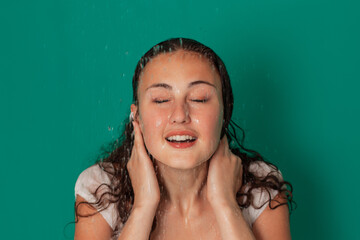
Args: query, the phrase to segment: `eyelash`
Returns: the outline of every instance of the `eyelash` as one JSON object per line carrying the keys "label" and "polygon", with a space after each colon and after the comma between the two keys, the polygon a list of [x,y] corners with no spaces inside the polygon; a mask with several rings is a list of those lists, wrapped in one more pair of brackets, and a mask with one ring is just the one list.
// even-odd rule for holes
{"label": "eyelash", "polygon": [[204,103],[208,101],[208,99],[195,99],[191,100],[191,101],[199,103]]}
{"label": "eyelash", "polygon": [[[198,103],[204,103],[208,101],[208,99],[192,99],[191,101]],[[166,99],[164,100],[154,100],[153,102],[157,103],[158,104],[164,103],[169,101],[171,101]]]}
{"label": "eyelash", "polygon": [[158,104],[170,101],[168,100],[154,100],[153,102],[157,103]]}

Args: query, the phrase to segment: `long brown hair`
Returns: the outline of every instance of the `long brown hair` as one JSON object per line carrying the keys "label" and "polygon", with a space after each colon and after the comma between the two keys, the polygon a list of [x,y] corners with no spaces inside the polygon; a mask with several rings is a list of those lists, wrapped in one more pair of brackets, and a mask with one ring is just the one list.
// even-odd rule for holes
{"label": "long brown hair", "polygon": [[[139,61],[136,67],[132,81],[133,93],[133,102],[136,106],[138,102],[137,92],[140,74],[148,62],[159,54],[173,52],[178,50],[182,50],[197,53],[206,58],[207,58],[220,75],[224,108],[224,121],[221,134],[221,138],[226,134],[232,152],[241,158],[243,166],[243,186],[248,186],[246,191],[242,187],[237,194],[238,203],[241,208],[246,208],[251,205],[257,208],[263,207],[254,205],[252,190],[259,188],[265,190],[269,196],[269,201],[263,204],[269,203],[271,210],[288,203],[290,213],[293,208],[292,191],[292,187],[290,183],[282,180],[278,174],[278,170],[276,166],[268,162],[258,153],[243,146],[245,135],[243,130],[236,123],[231,120],[234,100],[229,75],[223,62],[217,54],[210,48],[192,39],[180,38],[174,38],[162,42],[151,48]],[[125,223],[129,217],[134,199],[134,194],[129,175],[126,167],[131,154],[133,143],[133,139],[132,135],[133,129],[132,125],[129,120],[125,120],[125,128],[121,136],[104,149],[104,153],[97,163],[101,168],[112,176],[110,184],[102,184],[96,190],[94,195],[98,196],[99,189],[105,186],[108,190],[100,194],[96,202],[81,202],[75,206],[76,222],[78,221],[78,217],[86,217],[91,216],[105,209],[112,203],[116,204],[119,218],[118,223]],[[257,161],[264,162],[274,170],[264,177],[257,176],[249,170],[250,164]],[[91,215],[83,216],[78,213],[78,208],[80,204],[86,204],[91,205],[97,208],[99,211]],[[281,197],[284,198],[285,202],[274,201],[271,196],[269,189],[278,190]],[[236,132],[236,127],[241,133],[240,142]],[[114,230],[114,234],[118,231],[118,227]]]}

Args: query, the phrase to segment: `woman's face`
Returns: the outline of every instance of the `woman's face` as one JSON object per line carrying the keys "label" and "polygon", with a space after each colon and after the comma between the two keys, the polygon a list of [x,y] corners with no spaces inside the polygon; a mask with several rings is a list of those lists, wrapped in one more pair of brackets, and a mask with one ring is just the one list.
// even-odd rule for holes
{"label": "woman's face", "polygon": [[140,77],[138,88],[138,98],[139,106],[132,105],[131,109],[134,113],[138,111],[138,119],[147,149],[156,160],[170,167],[181,169],[188,169],[193,168],[208,160],[216,150],[219,143],[223,120],[223,108],[221,84],[219,75],[206,58],[196,53],[180,50],[175,52],[158,55],[147,64]]}

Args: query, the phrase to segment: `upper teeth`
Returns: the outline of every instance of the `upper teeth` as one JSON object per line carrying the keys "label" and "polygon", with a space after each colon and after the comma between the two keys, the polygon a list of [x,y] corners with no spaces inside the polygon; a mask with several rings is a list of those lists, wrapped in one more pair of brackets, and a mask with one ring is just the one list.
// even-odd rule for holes
{"label": "upper teeth", "polygon": [[173,141],[178,141],[193,140],[197,138],[187,135],[174,135],[172,136],[167,138],[168,140]]}

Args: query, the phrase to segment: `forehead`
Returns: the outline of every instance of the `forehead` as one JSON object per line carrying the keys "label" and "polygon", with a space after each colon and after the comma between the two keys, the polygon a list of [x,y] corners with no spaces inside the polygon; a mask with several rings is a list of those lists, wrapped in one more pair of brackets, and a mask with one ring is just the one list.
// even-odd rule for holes
{"label": "forehead", "polygon": [[219,75],[216,69],[207,58],[198,53],[181,50],[173,52],[160,54],[149,61],[141,73],[139,81],[139,88],[145,87],[156,82],[165,82],[169,84],[180,84],[188,82],[201,80],[210,82],[221,89],[221,84]]}

